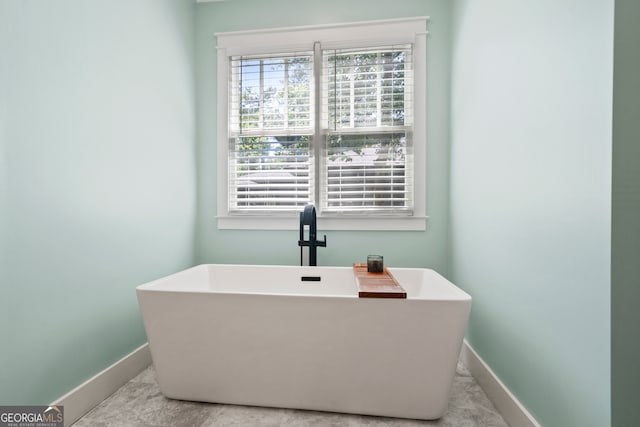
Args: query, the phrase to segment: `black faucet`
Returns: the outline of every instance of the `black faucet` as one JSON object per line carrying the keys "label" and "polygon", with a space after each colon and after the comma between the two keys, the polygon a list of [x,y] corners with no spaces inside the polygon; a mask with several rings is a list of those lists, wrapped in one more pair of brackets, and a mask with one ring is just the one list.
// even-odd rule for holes
{"label": "black faucet", "polygon": [[[317,235],[316,212],[314,205],[310,204],[305,206],[304,210],[300,214],[300,237],[298,243],[301,249],[301,265],[303,265],[303,247],[308,246],[309,248],[309,266],[317,266],[317,247],[326,247],[326,234],[321,242],[316,239]],[[307,224],[309,227],[309,239],[304,241],[304,229]]]}

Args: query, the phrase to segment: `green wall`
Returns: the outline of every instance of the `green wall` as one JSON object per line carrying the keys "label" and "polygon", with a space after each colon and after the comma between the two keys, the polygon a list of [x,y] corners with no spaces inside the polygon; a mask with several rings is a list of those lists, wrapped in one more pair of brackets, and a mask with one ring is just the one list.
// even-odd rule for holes
{"label": "green wall", "polygon": [[467,338],[480,355],[543,426],[601,427],[610,425],[610,298],[611,116],[613,45],[613,0],[582,0],[513,2],[506,0],[457,0],[454,12],[451,117],[451,272],[453,281],[470,293],[474,299]]}
{"label": "green wall", "polygon": [[[6,68],[0,61],[0,340],[9,335],[10,321],[8,313],[9,301],[3,295],[8,292],[5,288],[8,278],[7,269],[7,244],[8,210],[7,206],[8,200],[8,179],[6,159],[6,153],[7,147],[5,133],[7,118],[7,106],[5,101],[6,97],[5,85],[1,83],[6,81]],[[8,383],[8,372],[3,366],[5,365],[6,352],[2,351],[0,354],[0,389],[2,389],[2,384]],[[5,36],[2,15],[3,8],[0,5],[0,52],[5,52],[7,49],[6,44],[7,40]]]}
{"label": "green wall", "polygon": [[0,404],[47,404],[146,342],[135,295],[135,286],[194,264],[195,177],[194,4],[189,0],[98,0],[15,1],[1,0],[0,11],[0,179],[2,251],[0,385]]}
{"label": "green wall", "polygon": [[197,253],[199,262],[234,263],[299,264],[298,231],[258,231],[218,230],[216,222],[216,64],[215,33],[220,32],[317,24],[324,24],[417,16],[429,16],[428,58],[427,113],[428,144],[427,153],[427,232],[356,232],[319,230],[320,235],[327,234],[328,246],[318,250],[318,265],[346,265],[365,260],[368,253],[377,252],[383,254],[388,265],[400,266],[431,267],[443,273],[447,271],[448,183],[448,133],[450,4],[445,1],[400,0],[392,2],[384,0],[317,1],[313,0],[236,0],[199,4],[197,11],[197,65],[199,179],[198,184],[199,203],[198,216]]}
{"label": "green wall", "polygon": [[613,109],[613,159],[612,248],[612,356],[612,425],[618,427],[637,426],[640,422],[640,406],[638,402],[638,386],[640,382],[640,371],[634,368],[640,359],[640,311],[637,306],[640,298],[640,106],[640,4],[637,0],[615,0],[615,13]]}

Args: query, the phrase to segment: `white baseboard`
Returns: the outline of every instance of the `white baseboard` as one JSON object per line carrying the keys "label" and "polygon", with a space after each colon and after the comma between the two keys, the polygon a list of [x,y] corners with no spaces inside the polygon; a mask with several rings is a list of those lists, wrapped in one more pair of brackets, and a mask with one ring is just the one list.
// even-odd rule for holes
{"label": "white baseboard", "polygon": [[113,364],[63,396],[55,400],[52,404],[64,406],[64,427],[71,425],[147,367],[151,364],[151,356],[147,342],[128,355]]}
{"label": "white baseboard", "polygon": [[[64,406],[65,422],[66,427],[71,425],[133,378],[152,363],[149,347],[146,343],[63,396],[55,400],[52,404]],[[460,359],[501,414],[510,427],[542,427],[507,388],[475,351],[465,339],[461,350]]]}
{"label": "white baseboard", "polygon": [[460,359],[475,379],[507,423],[510,427],[540,427],[540,425],[527,410],[508,389],[485,362],[479,356],[465,339],[461,350]]}

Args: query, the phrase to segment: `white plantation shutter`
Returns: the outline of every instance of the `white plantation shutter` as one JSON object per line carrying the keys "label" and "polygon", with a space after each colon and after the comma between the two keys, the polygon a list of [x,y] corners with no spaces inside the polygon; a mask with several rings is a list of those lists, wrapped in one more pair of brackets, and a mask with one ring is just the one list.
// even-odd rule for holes
{"label": "white plantation shutter", "polygon": [[398,45],[358,49],[323,50],[322,93],[322,121],[324,134],[323,161],[320,196],[322,212],[393,214],[410,215],[413,208],[413,170],[411,137],[413,121],[413,88],[412,45]]}
{"label": "white plantation shutter", "polygon": [[313,89],[313,52],[304,52],[295,54],[236,56],[230,58],[229,127],[229,212],[285,211],[298,210],[311,201],[312,171],[311,143],[314,122]]}

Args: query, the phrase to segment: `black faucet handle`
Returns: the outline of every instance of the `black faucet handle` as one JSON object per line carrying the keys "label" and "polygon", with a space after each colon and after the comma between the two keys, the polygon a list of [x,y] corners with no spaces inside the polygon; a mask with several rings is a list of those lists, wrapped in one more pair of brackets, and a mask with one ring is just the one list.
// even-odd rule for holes
{"label": "black faucet handle", "polygon": [[298,246],[302,247],[306,247],[310,246],[310,241],[306,240],[299,240],[298,242]]}
{"label": "black faucet handle", "polygon": [[324,237],[322,241],[318,240],[316,240],[316,246],[321,247],[325,247],[327,246],[326,235],[324,235]]}

